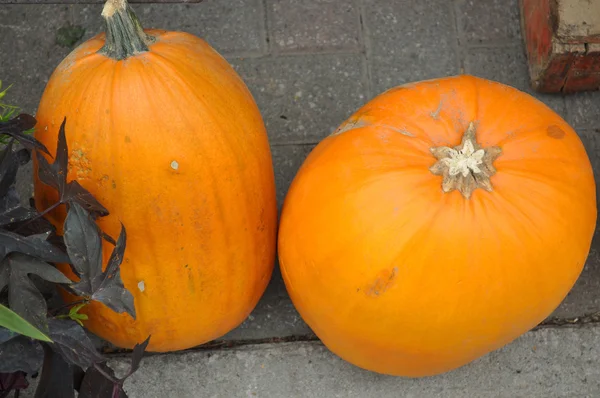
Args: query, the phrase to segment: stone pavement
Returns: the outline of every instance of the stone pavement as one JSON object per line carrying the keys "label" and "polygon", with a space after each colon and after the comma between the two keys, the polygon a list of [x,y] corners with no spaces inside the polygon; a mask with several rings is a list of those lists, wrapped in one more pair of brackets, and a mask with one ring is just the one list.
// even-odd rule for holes
{"label": "stone pavement", "polygon": [[[521,38],[517,0],[206,0],[198,4],[173,4],[133,5],[145,27],[187,31],[205,39],[231,62],[251,89],[263,114],[271,142],[280,204],[298,167],[317,142],[331,132],[355,110],[375,95],[398,84],[464,72],[499,81],[529,92],[526,62]],[[56,66],[72,49],[64,39],[56,40],[59,29],[80,25],[86,32],[75,45],[101,31],[100,5],[0,5],[0,79],[15,86],[9,100],[34,113],[48,76]],[[358,376],[325,352],[316,342],[250,347],[211,356],[214,369],[234,369],[248,386],[255,385],[247,391],[237,390],[232,395],[218,393],[215,385],[202,387],[208,396],[290,396],[298,386],[309,386],[301,378],[324,375],[331,387],[352,388],[354,396],[382,395],[395,384],[388,378],[384,387],[379,386],[380,378],[362,373]],[[589,391],[600,397],[597,383],[576,386],[576,380],[563,374],[556,362],[549,368],[520,352],[517,345],[485,359],[473,366],[471,376],[461,371],[430,385],[425,382],[404,385],[417,396],[490,396],[497,383],[513,379],[493,361],[512,361],[534,380],[539,376],[546,385],[537,390],[523,389],[523,396],[544,396],[555,377],[566,377],[564,386],[579,392],[574,395],[557,391],[555,396],[585,396]],[[246,322],[223,338],[229,342],[311,335],[310,329],[302,322],[287,296],[277,267],[272,282],[260,303]],[[600,92],[567,96],[536,95],[573,125],[584,141],[600,182]],[[571,293],[552,318],[579,318],[600,311],[600,241],[596,238],[585,271]],[[598,340],[598,329],[591,328],[539,331],[524,339],[544,339],[543,334],[551,332],[556,340],[573,336],[587,343]],[[288,380],[280,395],[259,388],[274,388],[268,377],[256,375],[250,361],[263,361]],[[281,359],[291,355],[302,367],[301,352],[311,349],[319,359],[321,367],[285,373],[289,366]],[[584,364],[572,362],[573,370],[580,366],[597,375],[598,361],[593,356]],[[207,375],[194,383],[211,383],[209,365],[197,364],[196,371]],[[207,351],[190,354],[188,361],[212,362]],[[547,353],[547,362],[567,360],[562,349]],[[155,357],[148,362],[158,366],[171,361],[168,357]],[[296,396],[319,396],[317,390],[303,389]],[[151,380],[151,373],[141,373],[136,380]],[[197,396],[184,388],[180,396]],[[23,189],[29,189],[28,180],[22,179]],[[176,374],[166,377],[177,385]],[[184,366],[174,362],[166,370]],[[443,391],[444,384],[457,393]],[[518,391],[521,381],[511,385]]]}
{"label": "stone pavement", "polygon": [[[146,357],[141,371],[126,382],[125,387],[131,398],[194,397],[256,397],[267,398],[308,397],[317,398],[350,397],[412,398],[433,397],[468,398],[599,397],[600,393],[600,327],[582,327],[578,328],[543,328],[527,334],[508,346],[453,372],[429,378],[407,379],[376,374],[357,368],[333,355],[320,343],[312,342],[254,345],[244,346],[233,350],[201,351],[177,355]],[[110,364],[118,371],[125,372],[128,368],[128,360],[117,359]]]}
{"label": "stone pavement", "polygon": [[[411,379],[392,377],[363,370],[341,360],[316,341],[307,341],[292,343],[240,345],[232,349],[208,350],[195,350],[167,355],[150,355],[144,358],[141,368],[125,382],[124,387],[130,398],[220,398],[243,397],[278,398],[371,398],[429,398],[597,398],[600,394],[600,328],[596,326],[575,327],[544,327],[526,334],[507,346],[455,371],[429,378]],[[109,363],[118,375],[127,372],[129,365],[129,358],[116,357]],[[31,391],[26,391],[21,398],[33,398]]]}

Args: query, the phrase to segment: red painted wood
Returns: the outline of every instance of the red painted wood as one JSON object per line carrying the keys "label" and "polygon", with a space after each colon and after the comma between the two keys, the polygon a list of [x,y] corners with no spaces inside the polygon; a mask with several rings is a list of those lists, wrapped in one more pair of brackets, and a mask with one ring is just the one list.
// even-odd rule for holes
{"label": "red painted wood", "polygon": [[563,90],[566,93],[570,93],[587,90],[590,87],[595,87],[600,88],[600,51],[596,52],[588,52],[584,55],[579,56],[575,58],[568,72],[566,81]]}
{"label": "red painted wood", "polygon": [[560,17],[557,5],[557,0],[520,0],[522,29],[528,61],[531,84],[535,90],[548,93],[571,93],[581,91],[600,90],[600,51],[594,50],[590,52],[588,43],[597,42],[598,37],[580,38],[575,42],[567,37],[559,37],[556,33],[556,27]]}
{"label": "red painted wood", "polygon": [[550,0],[522,0],[521,11],[525,19],[525,34],[527,51],[533,62],[540,63],[547,59],[551,51],[552,40],[551,17]]}

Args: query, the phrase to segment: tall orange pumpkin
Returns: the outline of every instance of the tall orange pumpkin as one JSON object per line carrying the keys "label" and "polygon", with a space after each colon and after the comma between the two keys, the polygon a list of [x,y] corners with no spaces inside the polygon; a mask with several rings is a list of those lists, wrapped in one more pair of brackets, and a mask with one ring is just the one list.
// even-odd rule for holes
{"label": "tall orange pumpkin", "polygon": [[333,352],[359,367],[386,374],[414,377],[433,375],[452,370],[508,343],[543,320],[558,306],[579,276],[589,251],[597,216],[595,183],[590,163],[579,137],[565,121],[536,99],[513,88],[470,76],[460,76],[410,84],[389,90],[367,103],[311,152],[292,183],[282,211],[279,236],[279,256],[283,277],[291,298],[304,320]]}
{"label": "tall orange pumpkin", "polygon": [[[125,0],[109,0],[103,11],[108,35],[101,34],[80,45],[56,68],[47,85],[39,107],[35,136],[52,151],[56,148],[59,127],[65,117],[70,160],[68,178],[77,180],[110,211],[110,216],[99,220],[99,227],[116,239],[122,221],[128,232],[127,247],[121,272],[125,287],[133,293],[137,315],[135,321],[127,314],[116,314],[102,304],[93,303],[84,309],[89,316],[86,327],[119,347],[131,347],[152,335],[148,349],[152,351],[168,351],[188,348],[221,336],[240,324],[254,308],[270,279],[275,257],[277,215],[273,167],[265,127],[258,109],[247,87],[229,64],[203,40],[186,33],[143,29]],[[41,211],[57,201],[55,192],[35,177],[35,201]],[[60,229],[65,216],[64,210],[52,214],[52,220]],[[107,244],[104,249],[105,262],[113,247]]]}

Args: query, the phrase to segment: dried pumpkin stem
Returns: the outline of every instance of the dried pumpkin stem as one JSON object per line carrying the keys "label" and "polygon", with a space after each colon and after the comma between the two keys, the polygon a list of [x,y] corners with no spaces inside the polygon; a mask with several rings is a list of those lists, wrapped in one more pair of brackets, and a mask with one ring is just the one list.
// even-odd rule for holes
{"label": "dried pumpkin stem", "polygon": [[149,45],[155,41],[155,37],[146,34],[139,20],[126,0],[107,0],[103,9],[102,15],[105,20],[106,32],[106,38],[104,46],[98,52],[116,60],[122,60],[132,56],[149,50]]}
{"label": "dried pumpkin stem", "polygon": [[461,144],[453,148],[441,146],[429,149],[438,161],[429,169],[433,174],[443,176],[442,186],[443,192],[450,192],[457,189],[465,198],[469,199],[475,189],[480,188],[490,192],[494,190],[489,178],[496,173],[493,163],[502,152],[501,147],[494,147],[482,148],[476,141],[475,135],[476,129],[472,121],[462,139]]}

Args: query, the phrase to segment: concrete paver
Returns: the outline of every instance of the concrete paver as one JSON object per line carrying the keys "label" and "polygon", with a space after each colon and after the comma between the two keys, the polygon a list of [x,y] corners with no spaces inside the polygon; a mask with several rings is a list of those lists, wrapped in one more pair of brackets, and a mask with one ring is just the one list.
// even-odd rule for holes
{"label": "concrete paver", "polygon": [[300,1],[294,0],[269,0],[265,2],[267,9],[268,30],[272,51],[277,52],[310,51],[355,50],[360,50],[359,27],[360,22],[357,2],[353,0],[344,2],[333,0]]}
{"label": "concrete paver", "polygon": [[316,145],[310,144],[306,144],[302,145],[282,145],[272,146],[272,150],[273,162],[279,166],[275,168],[275,174],[277,190],[277,200],[280,207],[283,203],[285,195],[294,176],[306,157],[314,147]]}
{"label": "concrete paver", "polygon": [[[343,397],[398,397],[499,398],[600,397],[600,326],[571,328],[544,328],[526,334],[507,347],[483,357],[468,365],[443,375],[420,379],[409,379],[380,375],[357,368],[334,355],[318,342],[251,345],[229,350],[188,352],[180,354],[151,356],[144,359],[141,370],[125,383],[125,389],[131,398],[196,397],[259,397],[263,398],[302,397],[326,398]],[[126,371],[127,360],[116,359],[112,363],[119,372]]]}
{"label": "concrete paver", "polygon": [[264,33],[265,29],[264,13],[262,0],[227,0],[226,2],[210,0],[201,3],[189,4],[156,4],[146,5],[136,4],[134,9],[139,10],[138,15],[145,27],[188,32],[204,39],[223,54],[261,54],[266,52],[266,46]]}
{"label": "concrete paver", "polygon": [[600,92],[588,92],[586,93],[580,93],[569,98],[567,102],[569,121],[576,127],[594,129],[597,133],[600,132]]}
{"label": "concrete paver", "polygon": [[275,145],[317,142],[334,131],[353,111],[366,101],[366,89],[363,80],[365,73],[359,54],[325,54],[323,55],[292,55],[277,57],[231,59],[230,61],[248,85],[256,100],[265,121],[271,144]]}
{"label": "concrete paver", "polygon": [[484,1],[474,0],[455,0],[455,7],[459,33],[466,42],[466,44],[477,45],[492,42],[510,41],[521,38],[520,31],[518,0],[488,0]]}
{"label": "concrete paver", "polygon": [[451,2],[434,0],[413,1],[409,0],[385,1],[363,0],[363,21],[365,29],[365,38],[366,52],[368,56],[373,96],[394,86],[408,82],[445,76],[459,73],[459,61],[457,51],[457,38]]}

